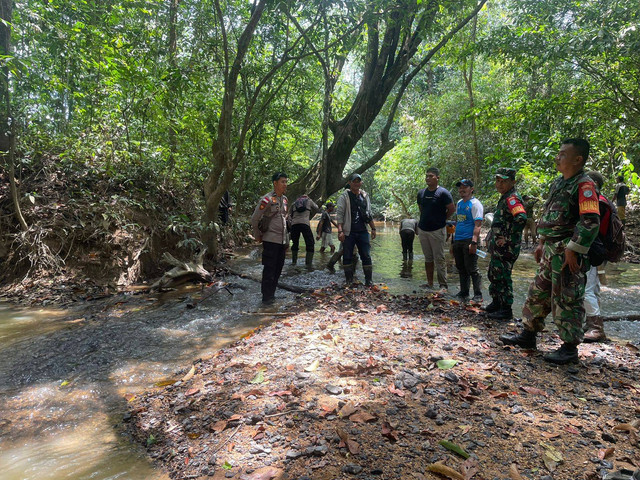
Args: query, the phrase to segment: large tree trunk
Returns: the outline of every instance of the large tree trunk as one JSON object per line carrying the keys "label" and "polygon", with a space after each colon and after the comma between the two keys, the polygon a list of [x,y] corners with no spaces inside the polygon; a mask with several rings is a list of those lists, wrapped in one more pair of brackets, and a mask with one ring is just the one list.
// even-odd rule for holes
{"label": "large tree trunk", "polygon": [[[326,161],[316,163],[288,188],[290,196],[294,197],[304,192],[314,199],[322,201],[343,187],[350,172],[343,172],[353,150],[381,112],[389,96],[396,90],[394,101],[387,118],[387,122],[380,133],[380,143],[377,151],[355,171],[361,173],[377,163],[390,150],[395,146],[395,142],[389,139],[389,131],[400,101],[408,85],[442,47],[480,11],[486,0],[480,0],[471,13],[448,31],[437,44],[418,62],[414,58],[423,40],[431,30],[439,13],[438,1],[423,2],[420,7],[416,2],[399,2],[388,8],[383,26],[380,14],[368,15],[366,20],[368,37],[366,62],[359,90],[348,113],[341,120],[329,123],[334,138],[326,153]],[[384,34],[381,41],[378,34],[382,30]],[[399,89],[396,84],[403,78]]]}
{"label": "large tree trunk", "polygon": [[0,72],[0,154],[6,167],[10,183],[10,189],[14,210],[14,214],[23,231],[28,230],[28,226],[21,211],[18,191],[15,179],[15,138],[14,134],[15,128],[15,122],[11,114],[11,103],[9,73],[8,60],[11,54],[11,44],[12,4],[12,0],[0,0],[0,53],[5,60],[4,65]]}

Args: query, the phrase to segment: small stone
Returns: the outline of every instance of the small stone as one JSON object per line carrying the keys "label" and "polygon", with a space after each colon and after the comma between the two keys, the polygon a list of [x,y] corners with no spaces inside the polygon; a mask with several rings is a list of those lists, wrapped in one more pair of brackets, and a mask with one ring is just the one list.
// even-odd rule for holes
{"label": "small stone", "polygon": [[356,475],[362,472],[363,468],[359,465],[355,464],[347,464],[342,467],[342,472],[349,474]]}
{"label": "small stone", "polygon": [[540,478],[540,480],[553,480],[553,477],[549,475],[545,475]]}
{"label": "small stone", "polygon": [[452,372],[447,372],[444,374],[444,378],[449,381],[453,383],[457,383],[459,380],[458,376]]}
{"label": "small stone", "polygon": [[333,395],[338,395],[342,394],[343,390],[339,387],[331,384],[327,384],[325,387],[325,390],[329,393]]}
{"label": "small stone", "polygon": [[297,450],[288,450],[285,455],[286,458],[289,459],[296,459],[302,456],[302,452],[301,452]]}
{"label": "small stone", "polygon": [[514,405],[511,410],[512,415],[513,414],[517,414],[522,412],[523,411],[523,407],[519,405]]}
{"label": "small stone", "polygon": [[436,418],[438,414],[437,409],[433,408],[429,408],[425,413],[425,415],[427,418],[434,419]]}
{"label": "small stone", "polygon": [[617,443],[617,438],[614,436],[608,433],[602,433],[602,435],[601,436],[604,441],[613,443]]}
{"label": "small stone", "polygon": [[383,474],[383,470],[378,468],[372,469],[370,473],[373,475],[381,475]]}

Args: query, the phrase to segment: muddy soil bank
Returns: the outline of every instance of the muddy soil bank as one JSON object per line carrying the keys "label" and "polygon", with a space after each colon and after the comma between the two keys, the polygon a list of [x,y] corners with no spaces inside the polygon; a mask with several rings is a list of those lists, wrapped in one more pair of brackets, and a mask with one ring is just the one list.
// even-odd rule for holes
{"label": "muddy soil bank", "polygon": [[538,352],[502,346],[497,335],[520,326],[486,321],[475,307],[432,295],[419,297],[391,296],[381,289],[365,290],[332,286],[299,300],[296,304],[274,312],[269,324],[205,360],[196,360],[192,370],[172,384],[133,398],[125,420],[129,431],[174,478],[306,479],[371,478],[402,479],[446,478],[475,479],[597,479],[613,469],[640,467],[638,428],[640,424],[640,353],[636,342],[581,345],[579,364],[559,367],[543,362],[542,353],[561,344],[552,325],[543,335]]}

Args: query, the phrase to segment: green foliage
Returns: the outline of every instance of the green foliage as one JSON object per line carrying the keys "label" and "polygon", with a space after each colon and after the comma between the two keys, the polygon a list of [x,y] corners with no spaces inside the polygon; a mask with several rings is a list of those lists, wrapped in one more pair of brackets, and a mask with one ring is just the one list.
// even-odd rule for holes
{"label": "green foliage", "polygon": [[[13,56],[0,59],[10,69],[13,108],[16,120],[19,172],[34,172],[48,159],[55,162],[55,169],[72,179],[71,194],[85,195],[109,209],[128,198],[144,209],[158,207],[154,199],[191,197],[191,203],[180,202],[166,227],[189,238],[201,218],[202,184],[211,168],[225,84],[223,68],[225,55],[220,19],[232,48],[251,13],[250,4],[236,1],[221,2],[221,20],[211,0],[181,0],[175,22],[176,48],[170,46],[170,1],[20,0],[13,11]],[[556,173],[553,159],[562,137],[587,136],[594,147],[589,166],[604,173],[609,190],[620,172],[639,188],[640,120],[638,81],[640,74],[640,13],[630,2],[618,0],[502,0],[488,3],[478,19],[476,38],[467,25],[408,87],[390,134],[397,144],[378,165],[365,174],[365,188],[372,193],[375,212],[396,218],[404,212],[399,197],[416,216],[415,193],[424,186],[425,168],[433,164],[442,170],[441,184],[451,190],[457,179],[474,175],[471,119],[475,119],[481,169],[477,192],[479,197],[494,200],[493,172],[501,165],[518,168],[520,190],[540,197]],[[320,159],[324,77],[321,61],[300,38],[293,18],[306,29],[307,40],[316,46],[331,45],[322,57],[331,69],[341,57],[348,59],[332,94],[332,119],[340,119],[350,110],[367,56],[368,28],[349,30],[366,16],[370,28],[378,23],[381,37],[394,24],[381,21],[389,2],[311,2],[303,4],[269,3],[242,65],[230,141],[237,144],[249,107],[251,116],[243,151],[244,158],[235,173],[231,191],[238,212],[250,212],[257,196],[269,190],[272,171],[283,170],[294,180]],[[355,148],[345,170],[355,169],[376,150],[385,118],[380,117]],[[456,17],[446,15],[461,2],[440,2],[440,22],[422,40],[419,53],[427,52]],[[471,108],[462,71],[470,71],[472,59],[474,104]],[[295,45],[287,66],[268,76],[285,51]],[[426,21],[429,2],[415,4],[415,22]],[[95,185],[109,185],[104,191],[94,191]],[[252,104],[260,87],[264,94]]]}

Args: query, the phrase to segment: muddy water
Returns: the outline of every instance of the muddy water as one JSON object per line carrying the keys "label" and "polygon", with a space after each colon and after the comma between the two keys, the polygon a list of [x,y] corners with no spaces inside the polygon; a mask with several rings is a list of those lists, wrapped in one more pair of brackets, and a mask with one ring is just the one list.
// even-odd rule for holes
{"label": "muddy water", "polygon": [[[127,399],[159,382],[186,373],[194,359],[209,356],[222,346],[268,319],[271,310],[260,307],[259,285],[254,281],[232,277],[228,287],[202,301],[196,308],[186,308],[202,295],[199,287],[191,287],[172,294],[150,297],[143,295],[119,296],[71,316],[66,312],[13,310],[0,306],[0,476],[3,480],[50,479],[91,479],[164,480],[166,476],[151,466],[141,450],[122,435],[120,425],[127,408]],[[378,225],[378,238],[373,241],[374,282],[387,285],[391,293],[421,293],[420,285],[426,283],[419,243],[414,244],[414,264],[403,264],[397,225]],[[640,265],[623,265],[608,267],[609,284],[602,290],[603,311],[608,315],[638,313]],[[283,273],[283,281],[300,286],[316,287],[345,281],[339,269],[334,275],[323,268],[330,254],[315,253],[312,272],[302,266],[292,266],[289,259]],[[520,309],[536,267],[532,255],[525,253],[515,266],[516,315]],[[229,265],[259,279],[261,271],[259,248],[246,248]],[[640,341],[640,322],[609,322],[606,330],[613,338]],[[280,289],[277,293],[279,306],[293,300],[293,294]],[[450,272],[450,290],[457,293],[457,276]],[[481,270],[486,271],[487,260],[481,260]]]}

